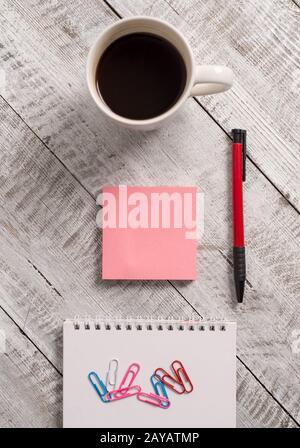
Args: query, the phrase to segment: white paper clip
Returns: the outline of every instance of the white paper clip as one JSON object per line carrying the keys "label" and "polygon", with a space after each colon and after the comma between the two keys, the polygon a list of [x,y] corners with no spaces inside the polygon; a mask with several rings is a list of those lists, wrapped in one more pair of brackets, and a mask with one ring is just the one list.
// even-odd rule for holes
{"label": "white paper clip", "polygon": [[108,371],[106,377],[106,385],[107,389],[115,389],[117,380],[118,365],[119,365],[118,359],[115,358],[110,360],[109,365]]}

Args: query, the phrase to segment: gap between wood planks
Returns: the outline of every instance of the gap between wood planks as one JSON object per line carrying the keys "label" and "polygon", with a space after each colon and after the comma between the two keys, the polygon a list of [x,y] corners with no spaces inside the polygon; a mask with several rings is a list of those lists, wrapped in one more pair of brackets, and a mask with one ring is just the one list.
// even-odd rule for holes
{"label": "gap between wood planks", "polygon": [[[18,112],[2,97],[4,102],[8,105],[19,118],[43,145],[46,149],[52,153],[52,154],[67,171],[92,198],[94,201],[94,197],[79,180],[67,167],[30,126],[26,122]],[[263,388],[268,394],[292,420],[297,426],[300,426],[296,420],[263,384],[243,361],[237,356],[237,358],[252,376]],[[1,307],[0,307],[4,312],[19,329],[20,331],[28,340],[41,354],[50,364],[61,377],[62,373],[57,368],[39,348],[30,338],[25,332],[26,320],[23,330],[6,311]],[[249,160],[280,194],[293,208],[299,215],[299,212],[294,205],[290,203],[288,199],[284,195],[274,184],[253,161],[249,156],[247,156]],[[198,105],[201,107],[229,138],[231,137],[222,126],[201,103],[198,99],[194,98]],[[171,281],[167,281],[185,301],[201,318],[203,318],[200,314],[189,302],[186,298]],[[42,272],[29,260],[27,260],[35,269],[40,276],[44,279],[47,284],[52,286]],[[107,0],[102,0],[120,20],[122,17],[109,3]],[[221,253],[221,254],[232,267],[230,260]],[[27,318],[30,312],[30,306],[29,308]],[[292,0],[298,7],[300,6]],[[56,291],[59,295],[61,294],[57,291]]]}
{"label": "gap between wood planks", "polygon": [[291,0],[296,6],[300,8],[300,0]]}
{"label": "gap between wood planks", "polygon": [[25,326],[23,330],[21,327],[5,309],[0,305],[0,310],[2,310],[5,315],[14,323],[19,330],[22,335],[34,346],[37,350],[47,361],[53,368],[61,377],[63,376],[62,374],[56,366],[51,361],[41,350],[34,342],[25,332]]}

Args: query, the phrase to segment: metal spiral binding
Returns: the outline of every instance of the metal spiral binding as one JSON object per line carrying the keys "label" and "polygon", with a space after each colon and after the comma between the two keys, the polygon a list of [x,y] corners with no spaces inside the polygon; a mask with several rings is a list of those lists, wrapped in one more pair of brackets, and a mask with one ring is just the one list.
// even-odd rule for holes
{"label": "metal spiral binding", "polygon": [[205,332],[226,331],[226,326],[222,320],[211,320],[205,321],[190,319],[191,320],[179,319],[181,320],[173,319],[155,319],[151,318],[147,319],[137,318],[131,318],[129,317],[125,319],[119,318],[114,318],[110,319],[106,318],[94,318],[96,319],[87,318],[81,319],[77,317],[72,321],[75,330],[86,329],[84,330],[125,331],[182,331]]}

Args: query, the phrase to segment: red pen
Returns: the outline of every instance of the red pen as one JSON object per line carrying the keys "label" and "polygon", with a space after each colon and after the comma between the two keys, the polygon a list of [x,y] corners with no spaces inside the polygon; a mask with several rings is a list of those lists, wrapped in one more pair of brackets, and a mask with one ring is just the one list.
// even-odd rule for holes
{"label": "red pen", "polygon": [[232,156],[232,167],[233,217],[233,254],[234,276],[235,285],[237,300],[241,304],[243,301],[244,290],[246,277],[246,264],[245,253],[244,230],[243,197],[243,183],[246,178],[246,131],[241,129],[233,129],[232,132],[233,137]]}

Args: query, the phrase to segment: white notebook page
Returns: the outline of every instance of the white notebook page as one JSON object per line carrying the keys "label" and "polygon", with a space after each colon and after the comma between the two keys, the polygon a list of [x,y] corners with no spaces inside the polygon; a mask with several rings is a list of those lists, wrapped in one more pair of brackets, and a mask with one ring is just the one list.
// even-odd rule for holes
{"label": "white notebook page", "polygon": [[[97,330],[94,321],[90,321],[90,329],[85,329],[82,321],[76,330],[73,321],[65,321],[64,326],[64,389],[63,393],[64,409],[64,427],[78,427],[117,428],[130,427],[134,428],[211,427],[235,427],[236,423],[236,323],[196,323],[193,332],[188,329],[193,324],[184,325],[184,330],[180,331],[177,323],[173,324],[173,331],[166,329],[169,324],[162,324],[163,330],[159,331],[157,327],[158,323],[152,323],[152,330],[146,330],[146,323],[141,324],[143,330],[137,330],[136,325],[132,323],[132,330],[125,330],[126,323],[121,323],[122,330],[117,330],[114,323],[110,323],[111,329],[107,330],[103,324]],[[140,385],[143,391],[155,393],[149,379],[156,368],[161,367],[169,371],[173,360],[181,360],[194,386],[193,393],[181,395],[167,389],[171,405],[167,410],[138,401],[136,396],[109,403],[103,403],[88,380],[88,373],[95,370],[104,382],[110,360],[117,358],[119,363],[117,386],[131,363],[138,363],[141,369],[134,383]],[[214,332],[209,328],[214,325]],[[225,330],[220,330],[224,324]],[[205,328],[200,330],[200,326]]]}

